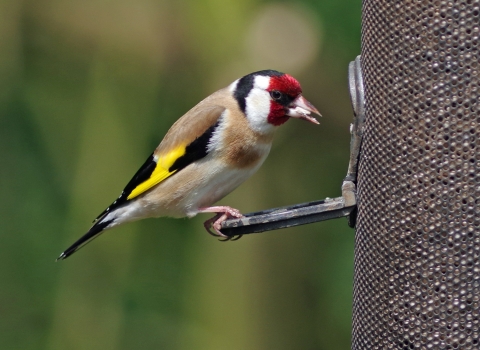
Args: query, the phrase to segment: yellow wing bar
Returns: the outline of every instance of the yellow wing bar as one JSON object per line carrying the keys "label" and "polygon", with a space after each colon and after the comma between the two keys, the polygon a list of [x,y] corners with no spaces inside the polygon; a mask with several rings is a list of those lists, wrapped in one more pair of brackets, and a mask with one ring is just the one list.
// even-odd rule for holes
{"label": "yellow wing bar", "polygon": [[168,169],[174,164],[176,160],[184,155],[186,151],[186,148],[183,144],[168,153],[159,157],[157,164],[149,179],[143,182],[133,189],[127,198],[127,200],[131,200],[141,194],[158,184],[176,172],[176,170],[170,172]]}

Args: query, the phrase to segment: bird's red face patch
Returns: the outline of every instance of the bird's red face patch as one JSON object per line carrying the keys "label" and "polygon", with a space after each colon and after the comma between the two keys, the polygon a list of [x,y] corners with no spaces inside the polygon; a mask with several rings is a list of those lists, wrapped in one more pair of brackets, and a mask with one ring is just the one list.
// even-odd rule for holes
{"label": "bird's red face patch", "polygon": [[301,87],[298,81],[294,78],[287,74],[280,76],[273,76],[270,78],[270,82],[269,86],[267,90],[270,91],[276,90],[289,96],[295,98],[302,93]]}
{"label": "bird's red face patch", "polygon": [[[290,118],[286,114],[288,104],[300,95],[302,92],[301,86],[297,80],[288,74],[284,74],[280,76],[271,76],[269,85],[267,91],[271,93],[272,97],[270,112],[268,116],[268,122],[273,125],[278,126],[286,122]],[[277,99],[275,97],[276,92],[280,93],[281,97]]]}

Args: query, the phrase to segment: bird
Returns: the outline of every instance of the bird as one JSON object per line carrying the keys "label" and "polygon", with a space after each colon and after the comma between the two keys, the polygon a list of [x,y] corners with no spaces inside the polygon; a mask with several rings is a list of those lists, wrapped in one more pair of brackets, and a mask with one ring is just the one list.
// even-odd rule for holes
{"label": "bird", "polygon": [[208,96],[182,116],[172,125],[159,145],[126,185],[119,197],[96,218],[88,232],[60,254],[56,261],[65,259],[105,231],[126,223],[146,218],[167,216],[176,218],[187,217],[191,218],[200,213],[212,213],[216,215],[204,222],[204,227],[210,234],[226,240],[233,238],[221,233],[221,225],[225,220],[243,217],[239,210],[226,206],[213,206],[216,202],[231,192],[259,169],[269,153],[275,131],[281,125],[291,118],[301,119],[316,124],[320,124],[312,114],[321,116],[317,109],[303,96],[300,83],[290,75],[274,70],[263,70],[248,74]]}

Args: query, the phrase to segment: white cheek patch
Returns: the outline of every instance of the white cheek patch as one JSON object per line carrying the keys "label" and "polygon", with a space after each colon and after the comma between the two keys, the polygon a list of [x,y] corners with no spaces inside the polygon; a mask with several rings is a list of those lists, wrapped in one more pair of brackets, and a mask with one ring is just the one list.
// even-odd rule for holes
{"label": "white cheek patch", "polygon": [[262,133],[270,132],[275,127],[269,123],[267,119],[270,112],[271,103],[271,99],[268,91],[267,90],[271,78],[263,76],[255,76],[254,85],[246,99],[246,115],[253,129]]}

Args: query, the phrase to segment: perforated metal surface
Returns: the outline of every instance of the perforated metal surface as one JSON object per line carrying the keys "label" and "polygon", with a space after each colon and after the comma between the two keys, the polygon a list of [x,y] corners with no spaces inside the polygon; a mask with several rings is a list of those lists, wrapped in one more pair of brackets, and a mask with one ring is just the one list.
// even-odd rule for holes
{"label": "perforated metal surface", "polygon": [[366,95],[366,122],[359,172],[359,212],[357,224],[356,242],[353,329],[352,349],[479,349],[480,254],[480,106],[479,1],[407,1],[365,0],[363,9],[362,64]]}

